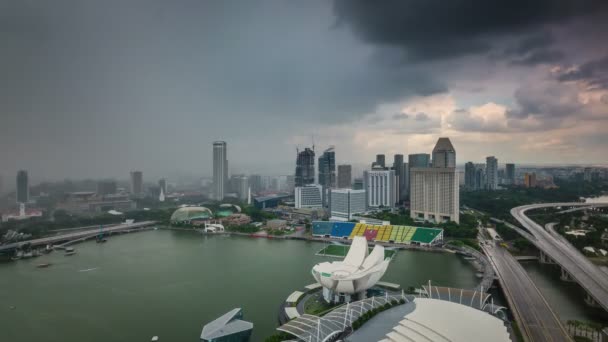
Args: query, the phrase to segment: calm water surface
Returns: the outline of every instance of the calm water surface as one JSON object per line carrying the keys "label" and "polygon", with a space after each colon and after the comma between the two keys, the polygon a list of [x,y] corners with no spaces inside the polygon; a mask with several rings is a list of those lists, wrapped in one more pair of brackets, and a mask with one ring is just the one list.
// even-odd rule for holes
{"label": "calm water surface", "polygon": [[[203,236],[194,233],[159,230],[111,237],[105,245],[88,242],[76,245],[77,254],[68,258],[58,251],[35,259],[0,264],[0,341],[15,342],[27,341],[66,342],[120,342],[149,341],[154,334],[159,336],[161,341],[198,341],[202,325],[235,307],[243,307],[246,319],[254,323],[254,341],[262,340],[274,332],[277,325],[277,311],[283,300],[292,292],[314,282],[309,270],[314,264],[331,258],[314,256],[323,247],[322,243],[298,241],[277,241],[239,237]],[[400,251],[392,262],[383,280],[398,283],[404,287],[417,286],[431,279],[435,284],[468,288],[476,284],[473,268],[462,258],[446,253]],[[43,269],[35,268],[36,263],[52,262],[52,267]]]}

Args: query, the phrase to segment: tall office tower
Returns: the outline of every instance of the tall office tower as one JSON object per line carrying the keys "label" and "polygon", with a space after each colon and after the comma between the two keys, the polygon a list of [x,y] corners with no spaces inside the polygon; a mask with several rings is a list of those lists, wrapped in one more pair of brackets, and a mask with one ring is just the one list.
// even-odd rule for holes
{"label": "tall office tower", "polygon": [[395,154],[394,157],[393,167],[392,168],[395,172],[397,183],[397,202],[401,203],[407,198],[406,192],[406,170],[405,165],[403,161],[404,159],[402,154]]}
{"label": "tall office tower", "polygon": [[252,193],[256,193],[261,191],[263,189],[262,186],[262,177],[259,175],[255,174],[249,176],[249,184],[251,188]]}
{"label": "tall office tower", "polygon": [[525,173],[524,176],[524,186],[527,188],[533,188],[537,186],[536,173]]}
{"label": "tall office tower", "polygon": [[117,185],[116,181],[112,180],[102,180],[97,183],[97,195],[102,196],[104,196],[117,193]]}
{"label": "tall office tower", "polygon": [[305,185],[312,184],[315,182],[315,175],[314,164],[315,154],[313,149],[306,148],[302,151],[298,151],[297,155],[295,175],[295,187],[301,187]]}
{"label": "tall office tower", "polygon": [[352,189],[357,190],[363,190],[364,188],[364,182],[363,178],[355,178],[353,182],[353,184]]}
{"label": "tall office tower", "polygon": [[470,191],[472,190],[476,190],[475,183],[476,170],[475,165],[471,162],[467,162],[465,165],[465,189]]}
{"label": "tall office tower", "polygon": [[131,194],[136,197],[139,197],[143,195],[143,173],[140,171],[133,171],[130,173],[131,179]]}
{"label": "tall office tower", "polygon": [[227,183],[228,179],[228,170],[227,149],[227,145],[225,141],[214,141],[213,144],[213,198],[219,201],[223,200],[226,190]]}
{"label": "tall office tower", "polygon": [[493,156],[486,157],[486,174],[487,190],[496,190],[498,187],[498,163],[497,159]]}
{"label": "tall office tower", "polygon": [[434,159],[432,167],[414,167],[410,168],[410,216],[416,220],[432,221],[437,223],[450,221],[459,222],[459,179],[455,169],[456,152],[448,138],[440,138],[437,143],[433,151]]}
{"label": "tall office tower", "polygon": [[335,148],[331,147],[324,151],[322,155],[318,159],[318,182],[323,188],[323,206],[328,208],[329,189],[335,188],[336,184],[336,174],[335,153],[334,149]]}
{"label": "tall office tower", "polygon": [[240,200],[245,201],[249,200],[248,199],[249,191],[250,186],[248,177],[243,175],[238,177],[238,187],[237,192]]}
{"label": "tall office tower", "polygon": [[341,189],[331,189],[331,202],[330,207],[331,219],[334,220],[347,221],[352,219],[353,215],[363,213],[366,211],[366,197],[365,190]]}
{"label": "tall office tower", "polygon": [[372,163],[372,168],[376,167],[377,168],[386,168],[385,159],[385,155],[383,154],[378,154],[377,153],[375,162]]}
{"label": "tall office tower", "polygon": [[28,172],[25,170],[19,170],[17,174],[16,180],[17,186],[16,197],[17,203],[27,203],[29,199],[29,187]]}
{"label": "tall office tower", "polygon": [[485,164],[475,164],[475,181],[473,190],[482,190],[487,188],[486,172],[486,168]]}
{"label": "tall office tower", "polygon": [[294,192],[295,204],[295,208],[301,209],[302,208],[322,208],[323,205],[322,200],[322,186],[317,184],[310,184],[300,187],[295,187]]}
{"label": "tall office tower", "polygon": [[166,197],[167,193],[167,185],[166,180],[165,178],[161,178],[158,182],[158,185],[161,193],[162,192]]}
{"label": "tall office tower", "polygon": [[376,169],[378,170],[364,171],[363,183],[364,181],[363,187],[366,192],[367,202],[367,206],[371,208],[388,207],[394,207],[397,200],[396,194],[397,192],[397,187],[395,174],[395,170],[386,170]]}
{"label": "tall office tower", "polygon": [[350,165],[338,165],[338,174],[337,187],[340,188],[351,188],[352,184],[352,166]]}
{"label": "tall office tower", "polygon": [[408,165],[410,169],[415,167],[418,168],[425,167],[429,167],[430,165],[430,154],[420,153],[418,154],[412,154],[408,155]]}
{"label": "tall office tower", "polygon": [[439,138],[433,150],[432,166],[438,168],[456,168],[456,153],[454,148],[449,139],[450,138],[443,137]]}
{"label": "tall office tower", "polygon": [[515,164],[511,163],[507,163],[506,166],[506,176],[507,184],[514,185],[515,183]]}

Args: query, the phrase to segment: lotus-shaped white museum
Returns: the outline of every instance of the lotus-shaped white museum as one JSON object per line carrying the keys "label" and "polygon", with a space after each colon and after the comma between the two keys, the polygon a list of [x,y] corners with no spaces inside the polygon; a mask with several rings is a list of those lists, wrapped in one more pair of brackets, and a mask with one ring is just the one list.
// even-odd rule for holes
{"label": "lotus-shaped white museum", "polygon": [[324,299],[329,302],[349,302],[354,299],[360,299],[365,298],[365,291],[375,285],[385,273],[388,267],[390,259],[384,257],[384,247],[377,244],[369,254],[366,237],[356,236],[353,240],[352,244],[344,260],[342,261],[319,263],[313,267],[312,273],[315,279],[322,285]]}

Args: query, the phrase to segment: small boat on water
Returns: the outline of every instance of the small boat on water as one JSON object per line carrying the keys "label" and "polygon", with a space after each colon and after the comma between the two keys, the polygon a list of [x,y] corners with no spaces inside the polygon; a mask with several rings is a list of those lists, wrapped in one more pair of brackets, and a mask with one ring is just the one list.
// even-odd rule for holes
{"label": "small boat on water", "polygon": [[76,254],[76,252],[74,248],[72,247],[66,247],[65,252],[65,256],[70,256]]}
{"label": "small boat on water", "polygon": [[50,266],[52,264],[50,263],[39,263],[41,264],[37,264],[36,267],[39,268],[45,268]]}

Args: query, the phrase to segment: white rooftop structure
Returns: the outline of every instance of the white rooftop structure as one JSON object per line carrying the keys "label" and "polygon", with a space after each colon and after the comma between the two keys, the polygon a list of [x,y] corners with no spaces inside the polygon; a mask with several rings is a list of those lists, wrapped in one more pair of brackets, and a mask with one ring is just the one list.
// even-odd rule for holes
{"label": "white rooftop structure", "polygon": [[485,312],[469,306],[448,301],[425,298],[414,299],[415,309],[409,313],[387,335],[383,342],[420,341],[440,341],[465,342],[478,341],[511,342],[508,330],[502,320]]}
{"label": "white rooftop structure", "polygon": [[340,296],[344,296],[345,301],[350,301],[352,295],[362,293],[377,283],[387,270],[389,263],[389,259],[384,259],[384,247],[380,245],[376,245],[370,254],[369,252],[366,238],[361,236],[356,236],[353,240],[352,244],[344,260],[340,261],[319,263],[313,267],[312,273],[315,278],[323,287],[323,294],[325,299],[329,302],[335,301],[336,302],[340,301]]}
{"label": "white rooftop structure", "polygon": [[203,341],[211,341],[227,339],[237,336],[245,336],[250,335],[253,328],[253,323],[241,320],[242,316],[242,311],[240,308],[236,308],[221,316],[215,320],[205,325],[201,333],[200,338]]}

